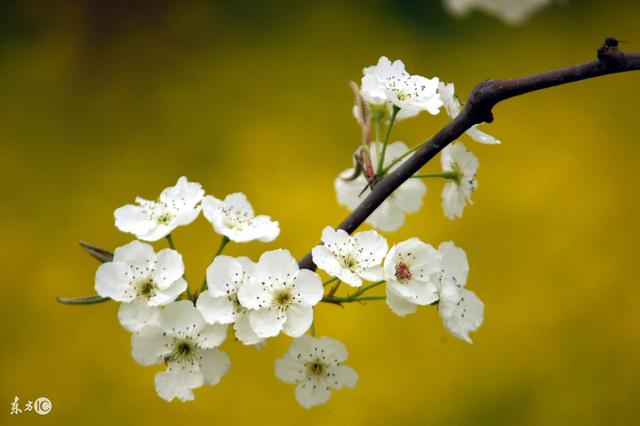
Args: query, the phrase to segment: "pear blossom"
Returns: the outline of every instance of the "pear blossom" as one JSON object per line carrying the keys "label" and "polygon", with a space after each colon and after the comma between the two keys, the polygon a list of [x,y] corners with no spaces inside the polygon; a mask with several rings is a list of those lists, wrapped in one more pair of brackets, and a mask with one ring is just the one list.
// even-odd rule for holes
{"label": "pear blossom", "polygon": [[345,283],[355,287],[362,286],[362,280],[377,281],[382,279],[383,273],[381,263],[388,250],[387,240],[375,231],[366,231],[357,233],[352,236],[343,230],[326,226],[323,231],[321,240],[323,244],[313,248],[312,253],[313,261],[319,268],[336,277]]}
{"label": "pear blossom", "polygon": [[468,14],[473,9],[477,9],[489,14],[497,17],[509,24],[516,25],[521,23],[538,10],[554,1],[552,0],[444,0],[445,7],[452,13],[459,16]]}
{"label": "pear blossom", "polygon": [[[404,222],[405,213],[417,212],[422,206],[422,199],[427,191],[426,185],[420,179],[408,179],[400,186],[367,218],[366,222],[382,231],[394,231],[401,227]],[[334,182],[339,204],[346,206],[353,211],[371,191],[363,174],[351,180],[345,180],[347,176],[352,176],[354,171],[352,167],[342,172]],[[398,141],[387,145],[383,167],[387,167],[396,159],[400,157],[409,150],[405,143]],[[377,153],[381,146],[380,142],[372,142],[370,150],[370,155],[374,171],[377,167],[378,161]],[[405,157],[390,169],[391,172],[404,162]]]}
{"label": "pear blossom", "polygon": [[385,258],[384,267],[384,277],[386,281],[387,303],[393,312],[400,316],[415,312],[415,305],[426,305],[431,304],[438,300],[438,290],[437,281],[433,277],[440,271],[441,256],[438,250],[416,238],[412,238],[393,246]]}
{"label": "pear blossom", "polygon": [[157,200],[147,200],[140,197],[135,198],[137,205],[129,204],[116,209],[114,213],[116,227],[121,231],[133,234],[139,239],[145,241],[156,241],[170,234],[176,227],[190,224],[195,220],[200,211],[200,203],[204,195],[204,191],[199,183],[189,182],[185,176],[179,178],[175,186],[164,189]]}
{"label": "pear blossom", "polygon": [[[186,290],[187,284],[183,277],[184,273],[184,266],[182,257],[177,251],[170,249],[163,249],[156,254],[150,245],[135,240],[130,243],[115,250],[112,262],[106,262],[100,265],[96,272],[95,283],[95,289],[100,296],[127,303],[141,301],[149,306],[165,305],[175,300],[182,292]],[[136,309],[140,304],[131,307],[121,308],[130,311],[120,313],[121,317],[129,318],[141,315],[152,315],[148,313],[135,313]],[[123,324],[127,328],[137,328],[132,324],[128,325]]]}
{"label": "pear blossom", "polygon": [[[454,119],[459,115],[462,110],[463,104],[461,100],[455,95],[455,88],[454,83],[448,83],[440,82],[438,86],[438,90],[446,111],[450,118]],[[501,144],[499,140],[492,136],[479,130],[478,128],[479,124],[476,124],[467,130],[465,133],[475,141],[484,144]]]}
{"label": "pear blossom", "polygon": [[439,79],[437,77],[429,79],[418,75],[411,75],[407,73],[403,62],[399,60],[391,61],[383,55],[376,65],[368,67],[363,70],[364,75],[361,84],[361,92],[364,100],[372,105],[392,105],[399,109],[396,119],[403,119],[417,115],[421,111],[426,111],[433,115],[438,114],[442,103],[437,92]]}
{"label": "pear blossom", "polygon": [[320,278],[316,273],[306,269],[300,270],[296,261],[288,250],[279,249],[263,253],[254,268],[248,280],[241,285],[238,291],[238,299],[243,307],[250,309],[249,322],[256,335],[261,338],[266,338],[275,336],[281,331],[292,337],[299,337],[307,331],[313,322],[313,308],[323,297],[323,286]]}
{"label": "pear blossom", "polygon": [[468,342],[472,343],[469,333],[477,330],[483,322],[484,304],[475,293],[465,288],[469,270],[469,266],[465,251],[455,246],[452,242],[445,242],[439,245],[439,250],[442,257],[441,270],[439,278],[439,313],[444,325],[452,335]]}
{"label": "pear blossom", "polygon": [[261,338],[257,336],[251,327],[249,319],[249,310],[242,306],[238,299],[238,291],[249,279],[249,274],[253,267],[253,263],[247,257],[235,258],[221,255],[215,258],[205,273],[209,289],[199,295],[196,306],[208,323],[213,324],[234,324],[235,336],[246,345],[253,345],[263,342]]}
{"label": "pear blossom", "polygon": [[269,242],[274,240],[279,234],[279,224],[266,215],[254,216],[253,208],[243,193],[233,193],[226,196],[224,200],[220,200],[210,195],[206,196],[202,202],[203,213],[205,217],[213,226],[216,232],[226,237],[235,242],[248,242],[254,240],[258,240],[262,242]]}
{"label": "pear blossom", "polygon": [[330,389],[340,390],[344,385],[352,389],[358,380],[358,376],[354,369],[341,364],[346,360],[348,355],[346,347],[340,341],[327,337],[316,338],[308,335],[293,340],[288,351],[283,358],[277,360],[275,367],[276,376],[285,383],[296,384],[295,397],[299,404],[307,409],[327,402],[331,395]]}
{"label": "pear blossom", "polygon": [[477,189],[478,183],[476,177],[476,173],[479,166],[479,161],[462,143],[458,142],[449,145],[442,150],[441,157],[441,163],[444,172],[454,173],[455,177],[448,180],[443,189],[442,194],[442,204],[445,215],[450,219],[461,218],[463,213],[464,208],[467,202],[472,203],[471,194]]}
{"label": "pear blossom", "polygon": [[136,362],[144,366],[156,365],[165,363],[168,369],[155,375],[155,387],[159,396],[168,401],[177,398],[183,401],[194,399],[192,390],[203,385],[216,385],[231,366],[227,355],[216,348],[226,339],[226,326],[218,324],[208,325],[202,316],[189,300],[171,303],[160,312],[157,324],[148,324],[139,331],[132,335],[132,354]]}

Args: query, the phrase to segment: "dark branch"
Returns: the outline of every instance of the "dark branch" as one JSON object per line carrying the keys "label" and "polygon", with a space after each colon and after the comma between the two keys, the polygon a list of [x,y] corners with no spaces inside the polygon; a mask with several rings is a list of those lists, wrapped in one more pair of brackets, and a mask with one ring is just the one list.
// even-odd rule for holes
{"label": "dark branch", "polygon": [[[362,202],[338,227],[349,233],[355,231],[380,204],[396,189],[421,168],[444,148],[475,124],[493,121],[492,109],[498,103],[504,100],[531,92],[551,87],[610,74],[636,70],[640,70],[640,53],[623,53],[617,49],[617,43],[611,43],[616,39],[607,39],[597,52],[598,60],[591,62],[515,79],[505,80],[487,80],[476,86],[463,110],[455,119],[442,129],[393,172],[381,179]],[[310,252],[299,263],[299,267],[316,270]]]}

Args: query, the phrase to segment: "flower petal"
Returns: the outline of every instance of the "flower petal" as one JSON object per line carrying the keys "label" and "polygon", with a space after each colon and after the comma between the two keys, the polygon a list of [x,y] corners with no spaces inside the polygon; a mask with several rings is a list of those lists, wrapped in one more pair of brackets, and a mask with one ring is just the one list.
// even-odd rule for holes
{"label": "flower petal", "polygon": [[226,353],[214,348],[215,349],[199,350],[197,354],[200,364],[200,369],[203,376],[204,384],[212,386],[220,382],[221,378],[227,373],[231,365],[230,359]]}
{"label": "flower petal", "polygon": [[298,304],[294,304],[287,309],[286,316],[286,320],[283,326],[284,333],[294,338],[302,336],[310,327],[313,321],[313,307]]}
{"label": "flower petal", "polygon": [[227,296],[222,296],[216,297],[212,296],[210,292],[206,291],[204,293],[200,294],[197,300],[196,305],[202,315],[209,324],[217,323],[220,324],[229,324],[234,322],[236,318],[235,305]]}
{"label": "flower petal", "polygon": [[164,356],[170,353],[170,345],[171,337],[167,336],[159,326],[152,324],[144,326],[139,332],[132,335],[131,340],[133,358],[141,365],[146,366],[159,364],[164,361]]}

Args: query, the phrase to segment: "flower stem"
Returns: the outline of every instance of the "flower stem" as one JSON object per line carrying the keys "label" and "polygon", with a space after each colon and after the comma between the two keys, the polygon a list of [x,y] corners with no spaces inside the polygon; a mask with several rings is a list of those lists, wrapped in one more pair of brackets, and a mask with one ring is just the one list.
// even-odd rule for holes
{"label": "flower stem", "polygon": [[310,329],[310,332],[311,336],[316,337],[315,323],[315,319],[311,324],[309,331]]}
{"label": "flower stem", "polygon": [[362,287],[349,297],[356,297],[364,293],[369,290],[378,286],[385,283],[386,282],[385,280],[381,280],[373,283],[367,286]]}
{"label": "flower stem", "polygon": [[422,143],[413,147],[398,157],[392,160],[388,166],[383,169],[383,175],[387,173],[390,169],[405,158],[405,157],[414,152],[424,145],[426,143]]}
{"label": "flower stem", "polygon": [[[222,253],[225,247],[230,241],[230,240],[227,236],[223,236],[223,237],[219,246],[212,259],[212,262],[218,256]],[[207,289],[207,282],[206,275],[205,275],[200,288],[199,293],[201,293]]]}
{"label": "flower stem", "polygon": [[167,241],[170,248],[174,250],[176,250],[171,234],[169,234],[165,237]]}
{"label": "flower stem", "polygon": [[333,277],[328,280],[323,282],[323,286],[325,286],[339,279],[337,277]]}
{"label": "flower stem", "polygon": [[350,296],[346,297],[324,297],[321,302],[337,304],[345,303],[358,302],[368,301],[383,300],[387,298],[384,296],[365,296],[357,297]]}
{"label": "flower stem", "polygon": [[394,105],[387,129],[385,135],[380,155],[378,158],[377,173],[376,171],[377,176],[381,178],[383,175],[383,167],[386,149],[390,134],[396,118],[398,112],[401,109]]}
{"label": "flower stem", "polygon": [[327,297],[333,297],[339,287],[341,283],[341,280],[338,280],[336,284],[331,288],[327,295]]}
{"label": "flower stem", "polygon": [[458,178],[458,174],[456,172],[450,171],[444,171],[446,172],[437,173],[433,173],[417,174],[410,177],[413,178],[443,178],[450,179],[454,180]]}

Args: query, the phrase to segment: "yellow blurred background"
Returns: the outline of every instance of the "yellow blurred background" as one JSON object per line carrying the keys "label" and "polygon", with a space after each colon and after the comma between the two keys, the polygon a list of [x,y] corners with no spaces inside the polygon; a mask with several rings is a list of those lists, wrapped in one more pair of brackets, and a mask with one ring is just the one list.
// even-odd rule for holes
{"label": "yellow blurred background", "polygon": [[[361,375],[355,390],[336,391],[327,405],[306,411],[295,403],[294,388],[274,378],[274,361],[285,353],[290,339],[280,335],[259,352],[229,340],[222,345],[233,365],[218,387],[198,389],[193,403],[166,403],[154,393],[153,376],[158,369],[138,366],[130,355],[129,335],[117,323],[115,302],[89,306],[62,306],[54,297],[92,295],[96,263],[76,245],[81,239],[112,249],[133,239],[113,227],[113,210],[138,196],[153,197],[184,174],[218,197],[237,190],[246,193],[257,211],[279,219],[282,231],[276,242],[229,245],[227,254],[257,257],[263,250],[285,247],[300,258],[319,240],[322,227],[339,223],[348,212],[336,203],[332,179],[349,165],[360,134],[351,114],[352,95],[347,84],[382,55],[404,60],[410,72],[452,81],[463,98],[481,79],[514,77],[590,60],[606,35],[626,40],[623,49],[640,50],[640,3],[572,0],[543,10],[523,26],[511,27],[477,12],[462,20],[448,16],[438,1],[275,2],[79,1],[35,5],[13,0],[0,6],[0,184],[2,188],[0,285],[0,424],[273,425],[295,424],[404,425],[639,425],[640,339],[638,260],[640,231],[638,100],[640,96],[640,73],[614,75],[539,92],[504,102],[495,109],[496,122],[482,128],[503,140],[502,146],[482,146],[463,136],[464,143],[480,158],[479,188],[462,221],[445,220],[440,205],[441,182],[430,181],[423,211],[409,216],[405,228],[386,235],[391,244],[415,235],[435,245],[447,239],[466,249],[472,267],[468,286],[486,302],[485,321],[471,346],[448,335],[432,307],[404,319],[394,316],[383,302],[343,308],[325,304],[316,309],[317,333],[341,339],[349,348],[348,363]],[[185,260],[188,276],[198,283],[220,239],[202,217],[173,234]],[[397,125],[393,138],[412,145],[434,134],[446,119],[424,115]],[[32,413],[10,416],[10,404],[16,395],[24,402],[44,395],[53,401],[53,412],[44,418]],[[424,170],[438,170],[438,160]]]}

